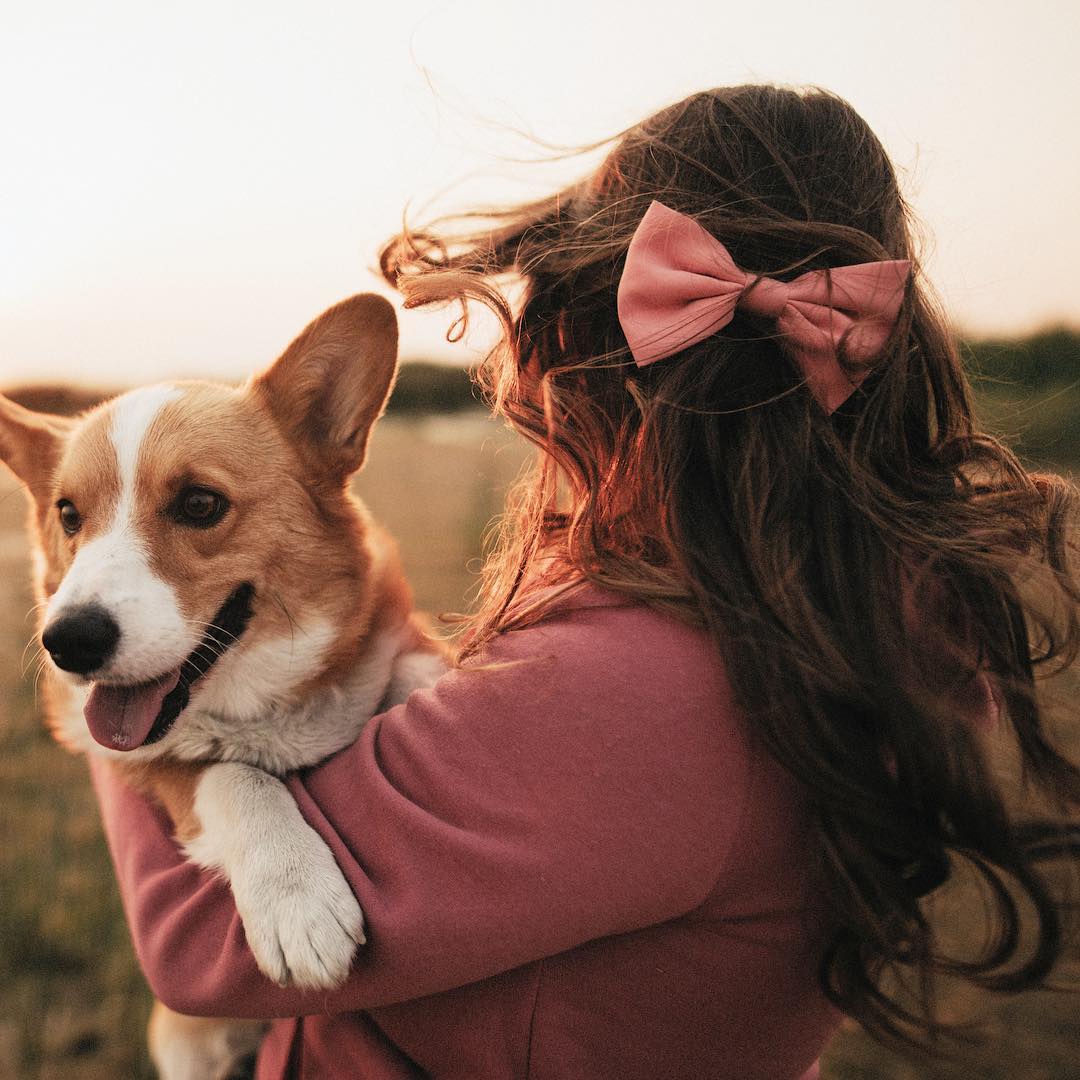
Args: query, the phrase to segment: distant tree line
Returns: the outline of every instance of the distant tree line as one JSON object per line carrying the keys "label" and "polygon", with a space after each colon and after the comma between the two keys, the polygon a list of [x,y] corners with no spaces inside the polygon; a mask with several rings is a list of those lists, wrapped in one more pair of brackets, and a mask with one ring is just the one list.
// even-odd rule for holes
{"label": "distant tree line", "polygon": [[[457,412],[482,406],[467,369],[455,365],[421,361],[403,362],[388,408],[388,413],[400,415]],[[0,387],[6,396],[27,408],[60,415],[71,415],[90,408],[121,391],[64,384],[30,384],[7,388]]]}
{"label": "distant tree line", "polygon": [[[970,340],[962,343],[962,357],[977,386],[1003,384],[1021,390],[1038,391],[1080,383],[1080,331],[1059,327],[1043,330],[1025,337]],[[455,365],[422,361],[406,361],[402,367],[387,411],[395,415],[458,412],[482,406],[468,370]],[[108,395],[99,389],[84,389],[63,384],[23,386],[5,391],[8,396],[29,408],[63,414],[71,414],[92,406]]]}
{"label": "distant tree line", "polygon": [[388,414],[458,412],[483,406],[468,370],[460,366],[420,361],[402,363],[387,410]]}
{"label": "distant tree line", "polygon": [[976,381],[996,381],[1035,391],[1080,382],[1080,331],[1057,327],[1043,330],[1022,338],[1008,339],[983,339],[963,343],[962,352],[966,365]]}
{"label": "distant tree line", "polygon": [[[961,356],[977,387],[995,383],[1033,392],[1075,383],[1080,389],[1080,331],[1054,326],[1024,337],[972,339],[961,341]],[[467,371],[461,368],[428,362],[403,363],[388,411],[401,413],[455,411],[476,407],[482,403]]]}

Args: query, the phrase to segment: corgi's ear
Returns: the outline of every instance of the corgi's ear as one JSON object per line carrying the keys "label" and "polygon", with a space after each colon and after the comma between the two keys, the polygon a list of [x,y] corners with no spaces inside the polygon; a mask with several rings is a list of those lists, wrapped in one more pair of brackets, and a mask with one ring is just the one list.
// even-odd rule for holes
{"label": "corgi's ear", "polygon": [[17,477],[25,483],[32,496],[39,502],[51,500],[51,481],[61,459],[67,435],[74,426],[74,421],[64,417],[30,411],[0,394],[0,458]]}
{"label": "corgi's ear", "polygon": [[252,390],[263,398],[287,437],[315,458],[336,479],[344,479],[363,466],[371,429],[384,409],[396,375],[398,334],[396,314],[390,302],[375,294],[361,294],[337,304],[311,323],[293,342],[271,368],[253,381]]}

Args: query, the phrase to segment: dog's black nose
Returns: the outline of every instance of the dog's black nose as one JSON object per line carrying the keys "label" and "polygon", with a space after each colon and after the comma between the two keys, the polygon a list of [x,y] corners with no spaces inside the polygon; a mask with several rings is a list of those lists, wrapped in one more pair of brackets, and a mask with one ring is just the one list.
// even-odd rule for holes
{"label": "dog's black nose", "polygon": [[69,672],[86,675],[103,666],[115,652],[120,638],[120,628],[112,617],[101,607],[88,605],[64,615],[52,622],[42,633],[42,642],[58,667]]}

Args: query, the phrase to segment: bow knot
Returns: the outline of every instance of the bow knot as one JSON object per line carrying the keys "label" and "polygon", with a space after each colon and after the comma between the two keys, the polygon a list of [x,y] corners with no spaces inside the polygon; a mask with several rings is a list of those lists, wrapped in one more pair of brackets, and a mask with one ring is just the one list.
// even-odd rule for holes
{"label": "bow knot", "polygon": [[754,277],[746,275],[748,283],[740,295],[737,306],[755,315],[773,319],[779,318],[790,299],[790,291],[786,283],[766,277]]}
{"label": "bow knot", "polygon": [[845,358],[864,365],[881,353],[898,317],[911,267],[907,260],[882,261],[806,272],[789,283],[748,273],[737,266],[725,246],[691,218],[653,201],[632,237],[618,293],[618,318],[639,368],[668,357],[714,334],[730,322],[737,308],[775,321],[783,345],[799,365],[815,398],[830,413],[849,397],[868,372],[848,373],[838,359],[842,342]]}

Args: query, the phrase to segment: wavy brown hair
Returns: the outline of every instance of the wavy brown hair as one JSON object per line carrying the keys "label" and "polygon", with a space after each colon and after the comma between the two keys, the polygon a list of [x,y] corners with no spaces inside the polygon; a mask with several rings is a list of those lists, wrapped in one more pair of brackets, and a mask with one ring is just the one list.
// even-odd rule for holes
{"label": "wavy brown hair", "polygon": [[[949,972],[1001,991],[1041,984],[1062,950],[1062,910],[1040,870],[1043,858],[1074,851],[1075,829],[1012,820],[966,700],[990,679],[1031,784],[1065,812],[1080,804],[1080,772],[1051,745],[1034,691],[1037,667],[1072,662],[1080,640],[1069,542],[1078,493],[1060,477],[1030,474],[1004,446],[979,430],[956,342],[919,272],[909,216],[892,165],[876,137],[847,103],[828,92],[744,86],[697,93],[620,135],[596,174],[546,200],[406,229],[383,249],[382,270],[410,307],[446,301],[480,301],[499,315],[506,333],[478,372],[496,410],[540,449],[535,467],[519,486],[493,555],[465,651],[477,651],[493,634],[543,618],[555,584],[566,590],[590,581],[703,624],[718,645],[750,731],[806,788],[831,881],[838,929],[821,971],[828,997],[879,1037],[921,1041],[948,1029],[934,1017],[934,976]],[[858,391],[832,416],[820,409],[768,324],[739,312],[726,330],[642,370],[633,364],[616,315],[616,292],[630,237],[654,197],[700,222],[746,270],[787,280],[807,270],[882,259],[910,259],[915,269],[894,334]],[[944,956],[920,898],[955,874],[966,862],[989,886],[991,939],[979,956]],[[907,972],[904,991],[884,976]]]}

